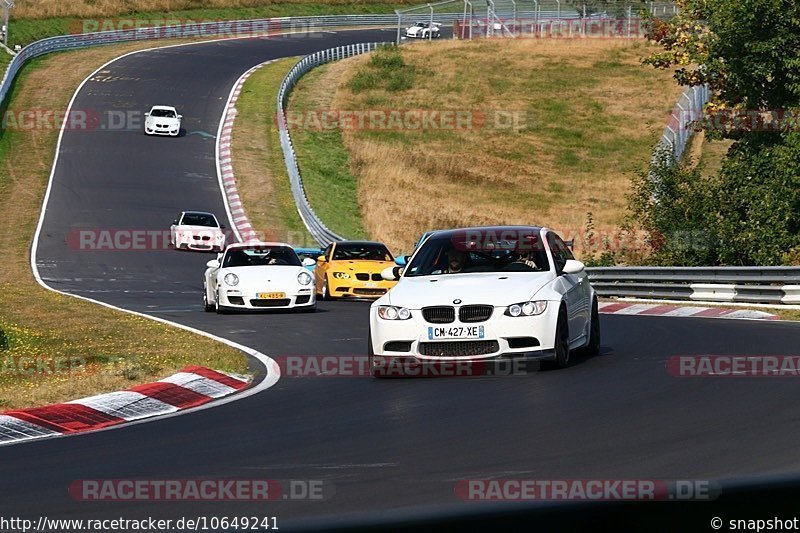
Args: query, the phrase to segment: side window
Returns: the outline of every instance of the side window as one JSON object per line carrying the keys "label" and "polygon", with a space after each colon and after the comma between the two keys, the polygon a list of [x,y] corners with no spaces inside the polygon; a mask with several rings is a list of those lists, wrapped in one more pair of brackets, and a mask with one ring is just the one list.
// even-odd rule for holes
{"label": "side window", "polygon": [[574,259],[572,253],[560,237],[553,233],[548,233],[547,237],[547,241],[554,259],[558,273],[560,274],[564,267],[567,260],[570,259]]}
{"label": "side window", "polygon": [[329,244],[327,248],[325,249],[324,254],[323,254],[326,259],[326,261],[330,261],[333,248],[333,244]]}

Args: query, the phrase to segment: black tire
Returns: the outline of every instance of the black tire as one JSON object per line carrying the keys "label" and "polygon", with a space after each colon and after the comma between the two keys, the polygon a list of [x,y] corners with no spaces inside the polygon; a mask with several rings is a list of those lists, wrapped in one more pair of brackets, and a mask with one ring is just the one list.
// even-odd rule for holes
{"label": "black tire", "polygon": [[214,306],[215,310],[217,314],[224,314],[224,309],[219,303],[219,292],[217,292],[216,298]]}
{"label": "black tire", "polygon": [[324,301],[328,301],[332,299],[329,292],[329,286],[328,279],[327,275],[326,275],[324,280],[322,289],[321,298]]}
{"label": "black tire", "polygon": [[207,290],[204,284],[204,290],[203,288],[204,293],[203,295],[204,311],[207,312],[211,312],[215,310],[215,306],[211,304],[208,303]]}
{"label": "black tire", "polygon": [[596,356],[600,354],[601,331],[600,331],[598,303],[596,299],[593,302],[592,307],[590,323],[589,341],[584,350],[584,353],[588,356]]}
{"label": "black tire", "polygon": [[569,366],[570,358],[569,337],[567,317],[565,309],[562,307],[559,312],[556,328],[555,339],[555,359],[544,366],[551,368],[563,369]]}

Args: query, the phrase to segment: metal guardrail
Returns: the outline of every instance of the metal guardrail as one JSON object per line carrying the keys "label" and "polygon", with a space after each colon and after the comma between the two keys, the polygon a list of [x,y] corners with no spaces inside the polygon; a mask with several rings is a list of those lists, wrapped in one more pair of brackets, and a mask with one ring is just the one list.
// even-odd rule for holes
{"label": "metal guardrail", "polygon": [[599,267],[587,269],[591,283],[600,296],[628,297],[654,299],[796,305],[800,303],[800,267]]}
{"label": "metal guardrail", "polygon": [[298,212],[306,227],[314,239],[324,248],[333,241],[343,240],[343,238],[327,228],[315,213],[309,203],[303,187],[301,176],[291,138],[284,109],[291,91],[301,77],[315,67],[329,62],[369,52],[383,45],[390,45],[394,43],[363,43],[343,46],[325,50],[307,56],[298,62],[289,72],[284,79],[279,89],[277,100],[277,112],[279,136],[292,192]]}

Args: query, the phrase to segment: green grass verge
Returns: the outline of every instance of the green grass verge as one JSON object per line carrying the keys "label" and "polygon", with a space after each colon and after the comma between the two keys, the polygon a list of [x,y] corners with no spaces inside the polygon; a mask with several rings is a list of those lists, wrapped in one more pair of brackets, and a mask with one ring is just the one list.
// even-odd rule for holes
{"label": "green grass verge", "polygon": [[[291,244],[315,246],[313,239],[307,231],[297,211],[292,194],[280,144],[276,118],[276,103],[279,87],[286,74],[299,58],[286,58],[267,65],[256,71],[245,83],[236,105],[237,113],[232,150],[238,190],[244,201],[246,211],[256,231],[268,229],[278,234],[281,240],[292,240]],[[259,198],[260,188],[268,188],[269,198]],[[271,180],[265,187],[259,180],[265,178]]]}
{"label": "green grass verge", "polygon": [[112,21],[120,18],[125,19],[159,21],[176,19],[198,21],[242,20],[275,17],[347,14],[394,13],[394,8],[405,3],[401,1],[390,3],[375,3],[359,1],[351,1],[343,3],[303,2],[281,3],[257,7],[223,8],[212,9],[208,8],[185,10],[125,13],[107,17],[88,17],[84,19],[70,17],[38,19],[11,19],[9,26],[9,46],[24,45],[43,38],[84,32],[84,27],[90,31],[94,28],[107,29],[102,27],[103,21]]}
{"label": "green grass verge", "polygon": [[[356,239],[366,238],[367,234],[361,222],[362,215],[357,198],[357,181],[350,171],[349,156],[343,142],[341,129],[320,129],[312,127],[293,127],[290,122],[290,129],[307,197],[316,213],[329,229],[347,238]],[[287,112],[293,115],[310,118],[330,109],[332,93],[329,87],[320,87],[319,82],[331,66],[325,65],[312,70],[301,79],[290,96]],[[311,120],[303,120],[302,124],[310,124]]]}

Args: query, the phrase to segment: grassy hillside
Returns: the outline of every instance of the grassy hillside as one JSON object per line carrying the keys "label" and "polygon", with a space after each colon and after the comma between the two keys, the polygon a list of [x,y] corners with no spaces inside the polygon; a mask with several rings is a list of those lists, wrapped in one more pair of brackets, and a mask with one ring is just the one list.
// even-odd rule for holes
{"label": "grassy hillside", "polygon": [[[301,156],[301,170],[308,176],[308,160],[340,162],[328,179],[312,179],[306,184],[312,203],[328,224],[353,219],[349,204],[360,206],[355,217],[370,237],[385,241],[395,250],[406,250],[426,229],[474,224],[508,223],[547,224],[580,241],[590,211],[598,234],[613,233],[625,216],[630,175],[648,162],[655,142],[680,91],[668,74],[641,66],[640,59],[650,51],[643,42],[574,40],[550,41],[485,41],[420,43],[394,51],[348,59],[306,79],[290,103],[290,110],[306,118],[325,110],[376,112],[380,120],[331,129],[316,127],[312,120],[300,120],[293,129]],[[427,124],[414,121],[423,115],[431,119]],[[392,112],[400,119],[390,124]],[[337,194],[327,192],[331,183]]]}

